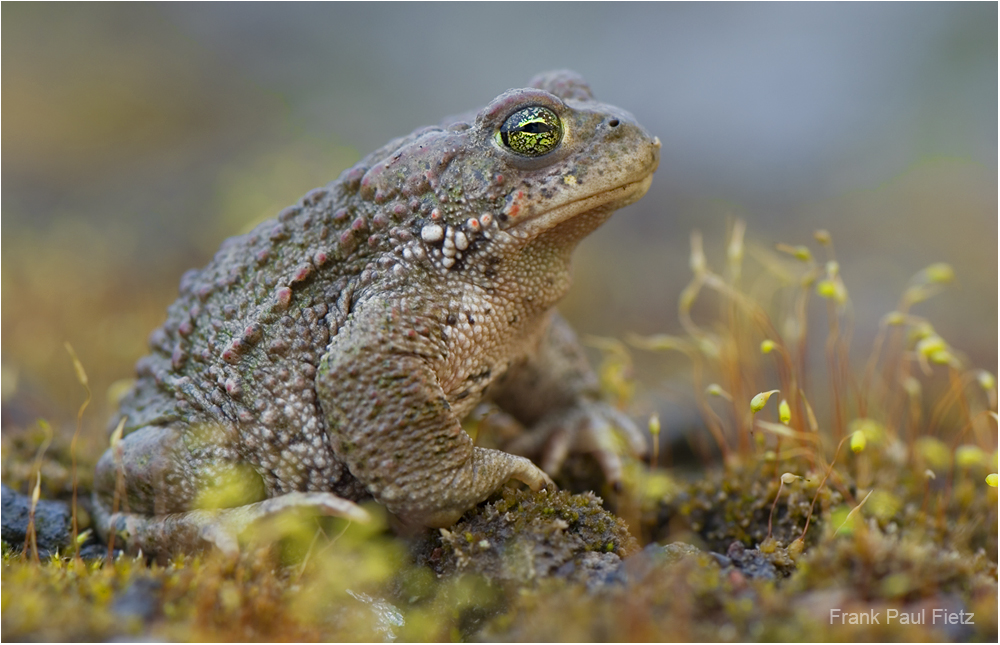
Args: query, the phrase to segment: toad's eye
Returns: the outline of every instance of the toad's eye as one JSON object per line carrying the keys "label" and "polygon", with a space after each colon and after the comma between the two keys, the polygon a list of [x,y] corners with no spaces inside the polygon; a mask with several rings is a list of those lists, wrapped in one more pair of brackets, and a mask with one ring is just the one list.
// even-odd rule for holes
{"label": "toad's eye", "polygon": [[558,116],[551,110],[545,107],[536,106],[521,109],[509,116],[504,122],[496,136],[499,143],[516,153],[524,156],[537,157],[552,151],[559,143],[562,137],[562,125]]}

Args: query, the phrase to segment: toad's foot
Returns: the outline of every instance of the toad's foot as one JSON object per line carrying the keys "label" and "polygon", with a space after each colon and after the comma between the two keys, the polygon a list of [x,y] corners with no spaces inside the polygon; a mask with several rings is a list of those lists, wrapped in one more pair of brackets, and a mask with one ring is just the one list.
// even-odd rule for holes
{"label": "toad's foot", "polygon": [[[470,460],[443,478],[453,492],[449,494],[440,493],[437,501],[439,509],[417,516],[422,524],[434,527],[445,527],[455,523],[466,511],[510,480],[520,481],[536,492],[543,489],[554,491],[558,489],[548,475],[528,459],[496,450],[475,447]],[[452,499],[445,503],[447,496]]]}
{"label": "toad's foot", "polygon": [[504,448],[516,454],[528,456],[540,456],[541,468],[551,475],[557,474],[569,453],[591,453],[596,458],[608,482],[616,488],[620,486],[623,471],[621,455],[643,456],[647,452],[645,436],[627,416],[607,403],[600,401],[583,401],[571,409],[554,412],[543,418],[535,427],[512,442]]}
{"label": "toad's foot", "polygon": [[216,548],[228,555],[239,554],[240,537],[255,523],[272,518],[287,511],[298,510],[318,515],[339,517],[362,523],[371,522],[370,514],[354,503],[327,492],[294,492],[243,506],[221,509],[199,510],[155,516],[117,512],[106,521],[120,544],[129,552],[157,553],[164,556],[173,551],[202,551]]}

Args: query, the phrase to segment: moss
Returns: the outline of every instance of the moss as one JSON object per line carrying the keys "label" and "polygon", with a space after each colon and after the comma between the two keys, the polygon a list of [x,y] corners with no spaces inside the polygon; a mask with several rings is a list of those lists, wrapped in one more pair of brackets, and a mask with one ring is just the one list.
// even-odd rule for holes
{"label": "moss", "polygon": [[582,580],[595,565],[594,558],[584,557],[589,553],[601,556],[606,568],[614,568],[624,556],[637,550],[637,542],[629,533],[623,521],[602,508],[601,499],[590,493],[572,495],[567,491],[535,492],[507,488],[494,499],[467,514],[452,528],[431,536],[429,543],[419,548],[421,552],[440,550],[440,556],[431,564],[437,574],[446,575],[458,572],[479,574],[491,581],[507,581],[533,585],[540,579],[555,576]]}
{"label": "moss", "polygon": [[[571,640],[988,640],[996,637],[997,551],[977,546],[979,521],[967,519],[975,512],[989,519],[989,495],[981,495],[968,509],[948,509],[943,525],[915,504],[923,489],[908,490],[905,476],[892,492],[902,503],[892,516],[867,512],[851,532],[836,531],[836,513],[845,506],[837,490],[820,495],[804,552],[794,558],[789,542],[800,533],[815,487],[804,481],[786,485],[776,509],[772,539],[760,539],[777,486],[766,464],[715,472],[688,483],[643,518],[643,532],[659,532],[661,542],[686,534],[692,542],[639,548],[621,520],[604,509],[596,495],[508,490],[474,510],[452,528],[403,539],[380,527],[333,527],[303,548],[305,560],[284,561],[274,549],[261,548],[230,561],[217,555],[175,559],[165,567],[128,557],[82,564],[56,557],[35,566],[5,546],[3,561],[3,638],[11,640],[95,640],[148,638],[178,640],[452,640],[456,639]],[[829,624],[830,606],[859,611],[905,611],[946,607],[976,613],[975,624],[964,628]],[[996,535],[996,522],[982,530]]]}
{"label": "moss", "polygon": [[[672,536],[689,532],[698,536],[709,549],[724,553],[734,541],[750,547],[763,543],[768,536],[768,521],[770,517],[772,540],[787,546],[802,534],[819,481],[798,480],[783,486],[772,516],[771,509],[778,492],[780,480],[772,475],[773,469],[769,464],[760,463],[752,466],[713,470],[672,491],[643,515],[644,530],[655,542],[669,541]],[[824,487],[819,492],[813,522],[822,526],[822,514],[844,500],[839,491]],[[819,535],[815,525],[806,536],[807,544],[814,543]]]}
{"label": "moss", "polygon": [[[630,342],[636,346],[680,349],[697,364],[697,386],[713,396],[700,433],[715,440],[717,453],[699,448],[700,436],[686,436],[705,463],[696,471],[665,470],[626,460],[623,491],[611,491],[591,455],[572,455],[556,479],[564,490],[549,494],[506,488],[446,530],[405,536],[390,530],[382,508],[367,507],[378,519],[369,527],[300,519],[284,526],[272,547],[255,547],[234,560],[215,554],[176,558],[161,566],[141,558],[100,559],[103,549],[89,549],[86,562],[56,554],[33,563],[18,552],[22,544],[4,544],[1,577],[3,640],[350,641],[530,640],[695,641],[997,640],[997,491],[983,481],[996,468],[996,378],[966,365],[927,323],[908,311],[949,273],[939,264],[917,276],[883,326],[884,337],[871,368],[849,365],[841,327],[849,284],[801,247],[787,247],[795,264],[787,268],[789,298],[740,293],[738,281],[711,273],[703,253],[696,263],[696,285],[681,298],[686,336]],[[30,495],[40,463],[42,498],[69,500],[72,493],[70,441],[77,402],[62,402],[70,412],[50,427],[22,411],[36,407],[4,402],[3,481],[22,494]],[[815,298],[818,281],[826,280],[830,354],[842,380],[828,394],[811,389],[789,397],[790,373],[805,383],[798,360],[790,367],[778,360],[797,348],[774,329],[806,331],[805,306],[769,317],[762,302]],[[636,392],[625,344],[604,341],[603,387],[623,406]],[[899,612],[963,611],[975,614],[973,625],[886,625],[889,609]],[[85,494],[105,436],[92,410],[93,440],[80,442],[79,490]],[[771,401],[756,414],[752,436],[747,418],[753,394],[770,391],[780,383],[790,418]],[[719,320],[695,322],[692,303],[700,288],[720,299]],[[830,609],[882,612],[880,625],[830,624]],[[128,372],[127,364],[86,365],[93,381]],[[163,314],[158,306],[134,326],[144,334]],[[727,271],[751,284],[749,269]],[[859,430],[866,441],[847,442]]]}

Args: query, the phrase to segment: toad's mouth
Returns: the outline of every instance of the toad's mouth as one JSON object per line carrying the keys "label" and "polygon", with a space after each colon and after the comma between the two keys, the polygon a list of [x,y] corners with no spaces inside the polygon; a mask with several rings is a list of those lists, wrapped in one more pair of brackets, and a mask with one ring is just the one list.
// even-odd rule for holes
{"label": "toad's mouth", "polygon": [[525,239],[531,238],[571,220],[585,214],[603,214],[607,217],[616,210],[638,201],[648,190],[659,163],[659,141],[657,137],[653,142],[651,160],[646,166],[637,172],[633,172],[623,181],[618,181],[610,187],[576,196],[568,194],[566,199],[538,210],[528,209],[518,209],[516,199],[512,203],[514,208],[508,208],[507,230],[511,235]]}
{"label": "toad's mouth", "polygon": [[516,222],[512,222],[508,232],[516,237],[530,238],[556,227],[563,223],[587,213],[606,213],[609,217],[612,212],[637,201],[648,191],[654,175],[650,172],[640,179],[622,184],[605,190],[562,203],[546,210],[522,215]]}

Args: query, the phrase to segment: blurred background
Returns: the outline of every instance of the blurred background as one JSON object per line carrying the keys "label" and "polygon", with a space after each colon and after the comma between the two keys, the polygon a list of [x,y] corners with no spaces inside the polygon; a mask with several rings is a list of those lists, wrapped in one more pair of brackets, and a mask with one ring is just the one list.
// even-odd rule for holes
{"label": "blurred background", "polygon": [[95,399],[84,421],[99,454],[109,399],[145,348],[145,337],[162,321],[183,270],[206,264],[222,240],[277,212],[391,138],[486,103],[506,88],[522,86],[538,71],[567,67],[584,74],[599,99],[625,108],[663,141],[662,163],[648,196],[618,214],[577,251],[574,290],[560,308],[583,334],[678,333],[677,298],[687,280],[690,231],[702,231],[710,265],[722,270],[727,230],[738,217],[746,221],[748,248],[773,249],[776,242],[811,245],[815,228],[830,230],[855,312],[857,349],[863,360],[881,316],[893,309],[911,274],[936,261],[952,263],[957,285],[916,309],[974,365],[997,370],[997,7],[995,3],[367,4],[4,4],[2,11],[2,379],[4,432],[41,418],[69,427],[84,396],[63,343],[71,342],[87,370]]}

